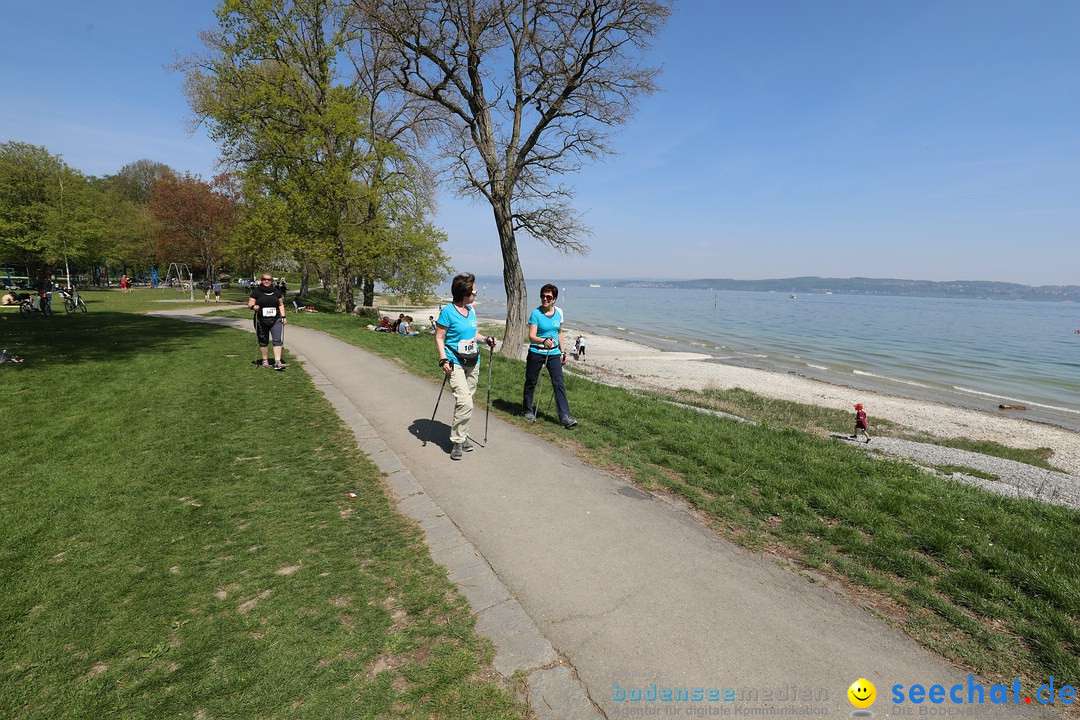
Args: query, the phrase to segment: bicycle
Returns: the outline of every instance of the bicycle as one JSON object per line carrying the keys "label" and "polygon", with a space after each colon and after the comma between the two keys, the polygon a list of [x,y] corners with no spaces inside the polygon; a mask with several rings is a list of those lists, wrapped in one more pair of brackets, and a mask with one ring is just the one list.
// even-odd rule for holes
{"label": "bicycle", "polygon": [[81,297],[77,290],[74,286],[68,290],[62,289],[58,290],[63,298],[65,310],[67,314],[72,314],[79,310],[84,313],[88,312],[86,304]]}
{"label": "bicycle", "polygon": [[50,293],[39,293],[38,299],[31,296],[22,296],[19,303],[20,313],[23,317],[29,317],[38,311],[47,317],[52,315]]}

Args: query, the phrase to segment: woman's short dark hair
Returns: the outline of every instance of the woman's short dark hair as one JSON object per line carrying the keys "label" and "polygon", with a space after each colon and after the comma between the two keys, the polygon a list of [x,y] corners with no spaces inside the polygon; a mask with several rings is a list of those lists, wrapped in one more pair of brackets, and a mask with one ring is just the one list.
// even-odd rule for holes
{"label": "woman's short dark hair", "polygon": [[475,281],[475,276],[470,273],[465,273],[455,276],[452,282],[451,289],[453,300],[456,303],[460,302],[470,295]]}
{"label": "woman's short dark hair", "polygon": [[553,296],[553,300],[558,298],[558,287],[551,283],[543,285],[540,291],[540,294],[543,295],[550,291]]}

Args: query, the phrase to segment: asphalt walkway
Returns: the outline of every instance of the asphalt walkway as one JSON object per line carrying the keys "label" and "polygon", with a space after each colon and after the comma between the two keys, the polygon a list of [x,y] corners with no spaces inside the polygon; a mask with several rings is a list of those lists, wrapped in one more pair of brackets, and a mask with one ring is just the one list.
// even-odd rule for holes
{"label": "asphalt walkway", "polygon": [[[293,357],[289,372],[308,371],[356,434],[359,444],[386,473],[400,508],[423,526],[434,558],[445,565],[476,613],[478,630],[496,644],[496,670],[507,676],[521,671],[530,687],[529,703],[539,717],[565,719],[656,715],[690,717],[717,714],[848,716],[853,710],[846,691],[856,679],[867,678],[878,687],[874,716],[889,717],[892,685],[967,683],[968,677],[831,589],[716,537],[684,506],[641,490],[609,472],[583,464],[572,454],[492,415],[487,445],[451,462],[448,436],[454,398],[443,396],[429,444],[422,444],[439,386],[409,373],[389,361],[316,331],[290,324],[285,348]],[[483,439],[485,381],[481,378],[471,435]],[[201,321],[250,329],[250,322],[200,317]],[[688,690],[686,701],[662,700],[666,688],[677,698],[680,687]]]}

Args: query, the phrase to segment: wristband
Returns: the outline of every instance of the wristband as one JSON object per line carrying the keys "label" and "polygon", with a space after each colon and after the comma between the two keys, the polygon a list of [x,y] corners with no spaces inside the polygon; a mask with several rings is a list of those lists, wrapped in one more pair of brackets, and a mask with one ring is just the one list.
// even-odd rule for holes
{"label": "wristband", "polygon": [[439,360],[439,367],[442,367],[450,362],[448,358],[444,358]]}

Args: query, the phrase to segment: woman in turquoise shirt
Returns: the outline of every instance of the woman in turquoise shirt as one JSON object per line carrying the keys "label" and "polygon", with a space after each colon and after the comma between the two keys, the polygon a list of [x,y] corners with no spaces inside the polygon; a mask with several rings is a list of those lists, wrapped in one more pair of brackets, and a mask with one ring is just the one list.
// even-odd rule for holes
{"label": "woman in turquoise shirt", "polygon": [[435,342],[437,347],[440,367],[446,375],[456,401],[450,436],[452,445],[451,460],[460,460],[463,452],[470,452],[473,448],[468,436],[468,427],[473,408],[473,400],[480,368],[480,351],[478,343],[486,343],[493,349],[496,343],[495,337],[485,337],[478,332],[476,315],[471,304],[476,295],[475,276],[469,272],[455,277],[451,283],[452,303],[443,307],[436,322]]}
{"label": "woman in turquoise shirt", "polygon": [[554,284],[545,284],[540,291],[541,305],[533,310],[529,318],[529,334],[530,346],[527,358],[526,373],[523,397],[524,417],[529,420],[535,420],[535,408],[533,404],[533,397],[541,368],[546,366],[554,391],[555,401],[560,423],[564,428],[570,428],[578,424],[571,416],[565,391],[562,369],[566,357],[563,341],[563,313],[555,304],[559,290]]}

